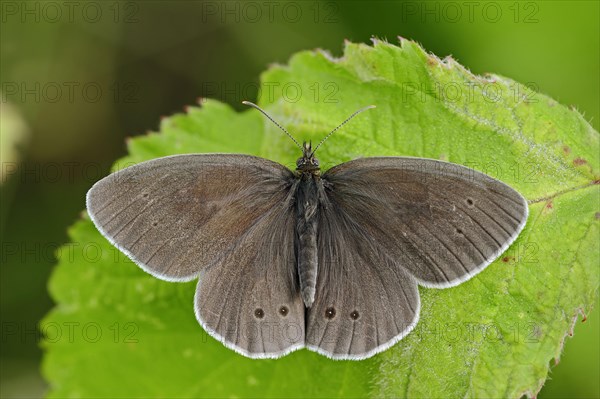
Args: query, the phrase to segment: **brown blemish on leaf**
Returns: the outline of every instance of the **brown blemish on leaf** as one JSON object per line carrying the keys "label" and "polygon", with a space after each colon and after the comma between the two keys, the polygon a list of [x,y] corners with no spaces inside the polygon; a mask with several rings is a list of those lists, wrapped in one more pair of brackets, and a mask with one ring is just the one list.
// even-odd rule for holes
{"label": "brown blemish on leaf", "polygon": [[585,164],[588,162],[585,159],[578,157],[573,160],[573,164],[576,166],[580,166]]}
{"label": "brown blemish on leaf", "polygon": [[546,204],[546,209],[553,209],[553,203],[554,202],[550,201]]}
{"label": "brown blemish on leaf", "polygon": [[513,256],[506,256],[502,258],[502,262],[507,263],[510,261],[515,259],[515,257]]}
{"label": "brown blemish on leaf", "polygon": [[564,145],[563,148],[563,152],[567,155],[571,153],[571,151],[570,147],[569,147],[566,145]]}

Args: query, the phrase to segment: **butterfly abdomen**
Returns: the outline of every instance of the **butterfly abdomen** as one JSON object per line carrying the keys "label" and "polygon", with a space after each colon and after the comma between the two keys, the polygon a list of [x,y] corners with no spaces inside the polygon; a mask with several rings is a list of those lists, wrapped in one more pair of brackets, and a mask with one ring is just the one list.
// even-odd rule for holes
{"label": "butterfly abdomen", "polygon": [[314,179],[309,177],[300,181],[298,188],[296,199],[297,213],[296,227],[297,263],[301,292],[304,303],[306,307],[310,307],[314,301],[316,286],[318,261],[317,252],[317,223],[318,201],[316,183]]}

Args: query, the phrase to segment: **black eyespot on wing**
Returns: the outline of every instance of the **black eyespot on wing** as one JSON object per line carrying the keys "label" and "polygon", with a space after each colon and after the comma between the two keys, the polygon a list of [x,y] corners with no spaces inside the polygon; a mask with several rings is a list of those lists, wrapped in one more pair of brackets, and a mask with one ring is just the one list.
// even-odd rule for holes
{"label": "black eyespot on wing", "polygon": [[259,308],[257,308],[254,312],[255,317],[259,319],[262,319],[264,317],[264,313],[263,309]]}
{"label": "black eyespot on wing", "polygon": [[330,307],[326,309],[325,313],[325,317],[330,320],[334,318],[336,314],[336,312],[335,308],[331,307]]}
{"label": "black eyespot on wing", "polygon": [[353,310],[350,314],[350,318],[353,320],[357,320],[360,316],[359,312],[357,310]]}
{"label": "black eyespot on wing", "polygon": [[286,316],[288,315],[289,311],[288,307],[286,306],[281,306],[279,310],[280,315],[285,317]]}
{"label": "black eyespot on wing", "polygon": [[473,207],[474,202],[471,198],[467,198],[466,201],[467,205],[471,207],[472,205]]}

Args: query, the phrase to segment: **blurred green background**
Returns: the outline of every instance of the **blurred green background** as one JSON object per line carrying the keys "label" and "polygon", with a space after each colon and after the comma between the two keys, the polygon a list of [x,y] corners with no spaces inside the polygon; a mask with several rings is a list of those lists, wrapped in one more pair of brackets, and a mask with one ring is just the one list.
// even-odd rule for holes
{"label": "blurred green background", "polygon": [[[157,129],[161,116],[183,111],[186,105],[196,104],[198,97],[218,98],[242,110],[241,100],[256,100],[259,74],[272,63],[285,63],[294,51],[321,48],[341,56],[344,39],[366,43],[373,36],[397,43],[397,36],[413,39],[440,57],[451,55],[475,73],[495,72],[526,84],[566,104],[575,106],[598,130],[600,86],[599,1],[463,1],[363,1],[341,2],[297,1],[293,2],[181,1],[115,2],[111,1],[43,2],[1,1],[1,150],[2,178],[0,200],[2,246],[0,275],[2,332],[0,358],[1,398],[42,396],[46,386],[39,372],[41,354],[36,324],[52,305],[45,287],[55,261],[53,250],[67,241],[66,230],[80,215],[85,206],[85,192],[95,181],[107,174],[111,164],[125,153],[125,138]],[[567,339],[564,353],[541,392],[539,398],[600,397],[599,311],[597,305],[585,323],[577,322],[573,339]]]}

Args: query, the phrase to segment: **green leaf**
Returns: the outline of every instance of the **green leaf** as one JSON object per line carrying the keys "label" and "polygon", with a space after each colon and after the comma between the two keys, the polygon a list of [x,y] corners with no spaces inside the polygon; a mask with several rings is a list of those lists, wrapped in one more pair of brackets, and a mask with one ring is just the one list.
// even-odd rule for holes
{"label": "green leaf", "polygon": [[[107,243],[86,217],[70,229],[72,244],[63,248],[48,288],[57,304],[41,324],[46,335],[43,371],[51,386],[49,397],[158,397],[287,397],[506,397],[535,396],[545,381],[552,359],[557,359],[579,313],[588,312],[598,293],[599,269],[599,136],[579,113],[504,77],[474,75],[451,59],[440,60],[412,42],[403,40],[400,47],[379,41],[372,46],[347,43],[342,59],[335,59],[323,52],[302,52],[294,55],[287,66],[274,66],[262,75],[261,105],[299,139],[319,140],[352,112],[365,105],[376,104],[377,108],[363,113],[330,138],[320,151],[323,168],[361,156],[402,155],[442,159],[472,167],[506,182],[528,198],[531,212],[525,231],[510,248],[481,274],[458,287],[442,290],[420,288],[423,307],[417,329],[392,348],[366,361],[333,361],[304,349],[277,360],[249,360],[227,349],[204,332],[195,320],[193,309],[194,283],[166,283],[145,273]],[[216,101],[206,100],[200,106],[161,121],[160,132],[129,141],[129,156],[115,167],[171,154],[199,152],[238,152],[262,156],[292,167],[299,154],[293,143],[255,109],[239,113]]]}

